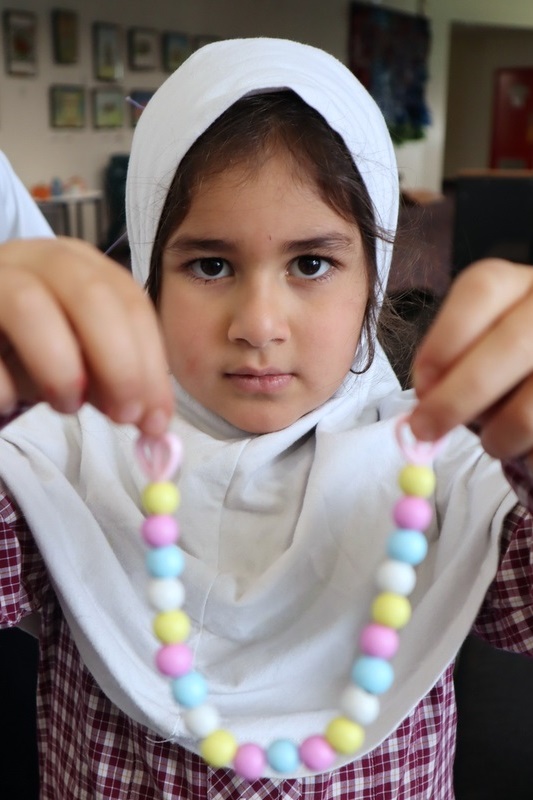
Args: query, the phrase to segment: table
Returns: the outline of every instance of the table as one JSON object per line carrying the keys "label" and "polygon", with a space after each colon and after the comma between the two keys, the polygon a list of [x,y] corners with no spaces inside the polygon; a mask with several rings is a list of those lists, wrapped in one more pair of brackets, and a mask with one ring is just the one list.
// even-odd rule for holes
{"label": "table", "polygon": [[68,193],[50,196],[49,198],[36,200],[37,204],[46,216],[46,211],[55,208],[61,212],[63,233],[68,236],[74,236],[81,239],[85,238],[84,219],[84,205],[93,206],[95,215],[95,232],[97,245],[103,238],[103,192],[99,190],[89,190],[76,193]]}

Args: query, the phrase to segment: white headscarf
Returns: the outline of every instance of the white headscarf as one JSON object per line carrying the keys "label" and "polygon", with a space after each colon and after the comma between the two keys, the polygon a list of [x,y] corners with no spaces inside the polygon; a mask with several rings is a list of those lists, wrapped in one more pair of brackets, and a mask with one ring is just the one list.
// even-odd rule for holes
{"label": "white headscarf", "polygon": [[[395,230],[398,207],[398,173],[392,144],[381,112],[367,92],[348,69],[332,56],[318,49],[286,40],[259,39],[219,41],[198,50],[160,87],[143,112],[137,126],[129,165],[126,192],[126,208],[133,272],[137,280],[143,282],[147,279],[151,251],[163,203],[178,165],[195,140],[232,104],[247,95],[271,90],[292,89],[309,105],[319,112],[333,129],[342,137],[359,169],[375,208],[378,225],[391,232]],[[390,268],[391,246],[379,242],[378,269],[384,286]]]}
{"label": "white headscarf", "polygon": [[[376,591],[373,579],[392,529],[390,511],[400,492],[395,483],[402,461],[393,438],[394,416],[410,407],[412,399],[403,395],[386,359],[380,349],[372,366],[363,376],[349,376],[334,397],[286,429],[257,437],[245,434],[209,412],[179,390],[180,403],[174,427],[183,439],[186,457],[181,478],[182,506],[179,512],[186,563],[187,610],[192,620],[196,667],[208,677],[211,701],[221,710],[223,723],[241,740],[267,744],[279,736],[299,741],[322,730],[337,711],[337,704],[357,651],[357,634],[369,618],[369,608]],[[139,535],[141,476],[132,458],[134,429],[114,426],[89,407],[68,420],[40,406],[6,429],[0,447],[1,475],[22,507],[46,561],[58,597],[84,661],[105,693],[126,713],[161,736],[197,750],[170,695],[168,681],[154,672],[153,657],[157,645],[150,630],[153,612],[146,603],[144,554]],[[394,228],[397,199],[396,170],[390,140],[375,104],[345,67],[322,51],[287,41],[259,39],[215,43],[197,52],[160,88],[143,113],[134,138],[127,189],[127,216],[135,276],[144,281],[162,204],[178,163],[194,140],[234,101],[250,92],[287,87],[293,89],[341,134],[365,180],[381,225]],[[497,464],[481,452],[476,437],[460,429],[436,464],[438,479],[428,557],[418,571],[411,622],[401,634],[401,648],[394,660],[395,683],[383,698],[381,715],[368,729],[362,755],[384,740],[436,682],[466,636],[497,566],[498,538],[503,518],[515,501]],[[383,244],[377,260],[384,280],[391,260],[388,247]]]}

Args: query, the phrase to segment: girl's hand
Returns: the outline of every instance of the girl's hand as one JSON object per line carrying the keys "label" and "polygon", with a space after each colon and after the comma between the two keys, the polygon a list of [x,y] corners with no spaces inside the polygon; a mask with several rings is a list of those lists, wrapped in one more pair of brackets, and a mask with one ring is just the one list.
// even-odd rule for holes
{"label": "girl's hand", "polygon": [[160,435],[166,428],[174,406],[165,355],[156,315],[148,298],[126,270],[86,243],[70,238],[54,239],[13,240],[0,245],[0,413],[8,413],[19,402],[47,401],[57,412],[74,413],[87,400],[117,423],[134,423],[147,435]]}
{"label": "girl's hand", "polygon": [[423,342],[414,362],[414,386],[420,402],[409,420],[414,433],[419,439],[430,440],[442,436],[459,424],[468,425],[480,435],[481,442],[488,453],[500,459],[529,455],[533,463],[533,267],[518,265],[498,259],[487,259],[474,264],[458,276],[432,327]]}

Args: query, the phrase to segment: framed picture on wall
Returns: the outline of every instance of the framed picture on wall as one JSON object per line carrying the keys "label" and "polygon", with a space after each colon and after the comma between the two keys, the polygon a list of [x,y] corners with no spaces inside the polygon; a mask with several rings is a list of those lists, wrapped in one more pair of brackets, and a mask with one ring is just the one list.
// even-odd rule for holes
{"label": "framed picture on wall", "polygon": [[98,88],[93,90],[92,98],[93,100],[93,123],[95,128],[118,128],[124,125],[125,92],[120,88],[114,87],[104,89]]}
{"label": "framed picture on wall", "polygon": [[122,30],[118,25],[105,23],[95,22],[92,27],[93,37],[94,72],[96,79],[104,81],[112,81],[122,79],[124,69],[121,36]]}
{"label": "framed picture on wall", "polygon": [[50,123],[53,128],[63,128],[72,129],[85,127],[86,122],[85,105],[85,90],[83,86],[79,85],[51,85],[49,91],[50,115]]}
{"label": "framed picture on wall", "polygon": [[5,59],[7,72],[12,75],[31,76],[37,73],[37,59],[36,40],[37,28],[36,15],[30,12],[14,11],[4,11],[3,18]]}
{"label": "framed picture on wall", "polygon": [[145,107],[156,90],[138,89],[131,91],[129,96],[127,99],[130,105],[130,120],[132,127],[135,127]]}
{"label": "framed picture on wall", "polygon": [[374,98],[383,114],[394,143],[400,144],[406,141],[422,139],[431,121],[431,115],[426,99],[426,87],[428,76],[428,62],[431,40],[430,21],[425,15],[413,14],[365,2],[352,2],[350,8],[349,53],[349,67]]}
{"label": "framed picture on wall", "polygon": [[58,64],[74,64],[78,62],[79,37],[78,30],[78,16],[75,12],[67,10],[55,9],[51,13],[52,41],[54,62]]}
{"label": "framed picture on wall", "polygon": [[157,31],[145,28],[131,28],[128,32],[128,61],[129,65],[132,70],[153,70],[160,67],[160,37]]}
{"label": "framed picture on wall", "polygon": [[179,32],[168,32],[163,35],[163,67],[166,72],[173,72],[178,68],[194,50],[194,42],[192,37],[187,34]]}

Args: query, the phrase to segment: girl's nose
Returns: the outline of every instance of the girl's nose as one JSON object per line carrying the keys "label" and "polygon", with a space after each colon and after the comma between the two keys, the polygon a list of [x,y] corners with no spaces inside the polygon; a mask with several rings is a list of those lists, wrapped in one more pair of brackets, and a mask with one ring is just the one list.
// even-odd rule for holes
{"label": "girl's nose", "polygon": [[244,342],[255,348],[262,348],[273,342],[283,342],[289,338],[289,327],[286,304],[281,288],[255,286],[237,293],[234,300],[228,332],[228,339],[233,342]]}

